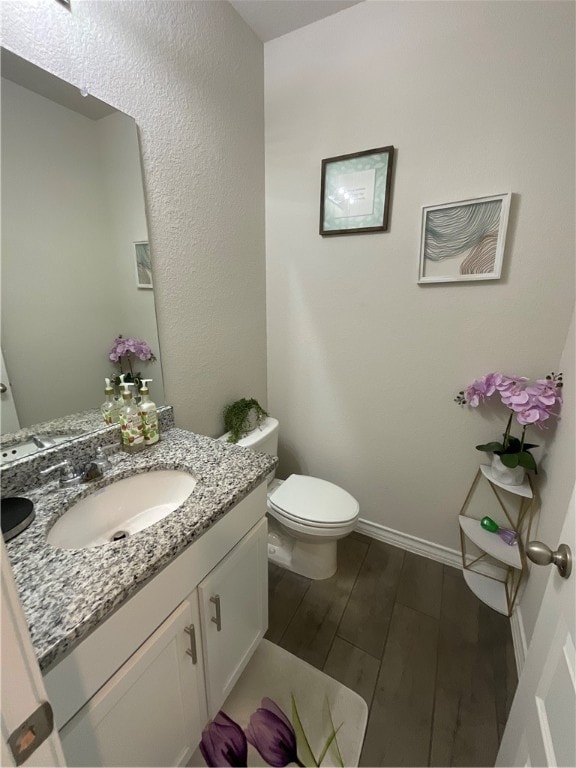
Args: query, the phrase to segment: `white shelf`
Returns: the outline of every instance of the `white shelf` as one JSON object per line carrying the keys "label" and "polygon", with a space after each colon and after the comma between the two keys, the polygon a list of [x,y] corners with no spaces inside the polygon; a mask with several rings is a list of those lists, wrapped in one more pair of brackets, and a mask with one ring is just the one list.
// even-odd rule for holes
{"label": "white shelf", "polygon": [[508,616],[508,608],[506,596],[505,584],[469,570],[464,569],[463,574],[465,581],[472,592],[483,602],[498,612],[504,615]]}
{"label": "white shelf", "polygon": [[464,533],[472,542],[489,555],[505,564],[518,569],[522,568],[520,553],[518,544],[511,546],[507,545],[498,535],[487,531],[482,528],[479,521],[472,518],[461,515],[459,517],[459,524]]}
{"label": "white shelf", "polygon": [[485,478],[491,483],[513,494],[528,498],[533,498],[533,493],[526,475],[521,485],[510,485],[497,480],[493,475],[492,468],[488,465],[481,464],[480,468]]}

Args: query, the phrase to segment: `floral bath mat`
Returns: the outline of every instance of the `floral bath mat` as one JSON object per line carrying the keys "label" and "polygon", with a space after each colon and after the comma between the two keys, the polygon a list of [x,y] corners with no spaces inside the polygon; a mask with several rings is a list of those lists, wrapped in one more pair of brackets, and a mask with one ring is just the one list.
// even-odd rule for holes
{"label": "floral bath mat", "polygon": [[359,695],[278,646],[263,640],[221,710],[204,730],[201,744],[190,762],[190,766],[347,766],[357,766],[363,741],[367,718],[367,705]]}

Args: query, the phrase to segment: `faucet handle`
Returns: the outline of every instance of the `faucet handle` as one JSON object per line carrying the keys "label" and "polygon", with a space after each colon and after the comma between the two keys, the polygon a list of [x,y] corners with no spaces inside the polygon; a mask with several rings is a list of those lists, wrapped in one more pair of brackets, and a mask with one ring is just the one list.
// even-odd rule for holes
{"label": "faucet handle", "polygon": [[104,464],[108,470],[113,465],[111,465],[108,459],[108,455],[119,451],[121,446],[115,443],[104,446],[98,446],[95,455],[95,459],[101,462],[104,467]]}
{"label": "faucet handle", "polygon": [[107,454],[115,452],[120,450],[120,445],[115,443],[103,446],[98,446],[96,450],[96,457],[99,458],[105,457]]}
{"label": "faucet handle", "polygon": [[40,471],[40,477],[46,477],[56,470],[61,470],[60,475],[60,487],[67,487],[79,484],[82,479],[82,473],[76,473],[70,461],[66,459],[66,460]]}

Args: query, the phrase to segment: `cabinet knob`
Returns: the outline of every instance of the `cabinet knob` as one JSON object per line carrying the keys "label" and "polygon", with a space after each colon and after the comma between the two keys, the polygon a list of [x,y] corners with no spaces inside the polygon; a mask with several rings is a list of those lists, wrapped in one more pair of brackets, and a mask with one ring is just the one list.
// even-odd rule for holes
{"label": "cabinet knob", "polygon": [[184,631],[189,635],[190,639],[190,648],[186,650],[186,654],[192,658],[193,665],[197,663],[197,650],[195,632],[195,628],[193,624],[188,625],[190,626],[185,627]]}
{"label": "cabinet knob", "polygon": [[214,595],[216,596],[210,597],[210,601],[215,605],[216,616],[211,618],[211,621],[216,624],[217,631],[221,631],[222,627],[221,620],[221,614],[220,595]]}
{"label": "cabinet knob", "polygon": [[526,554],[531,561],[539,565],[547,565],[554,564],[563,578],[569,578],[572,567],[572,554],[568,545],[564,544],[560,544],[557,551],[553,552],[546,544],[538,541],[531,541],[526,546]]}

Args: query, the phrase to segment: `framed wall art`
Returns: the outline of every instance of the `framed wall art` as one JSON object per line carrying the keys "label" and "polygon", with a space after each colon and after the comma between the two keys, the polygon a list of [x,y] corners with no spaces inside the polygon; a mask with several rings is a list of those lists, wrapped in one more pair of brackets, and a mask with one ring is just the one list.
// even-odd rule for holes
{"label": "framed wall art", "polygon": [[320,235],[325,236],[381,232],[387,231],[389,218],[392,170],[394,155],[394,146],[388,146],[322,160],[320,219]]}
{"label": "framed wall art", "polygon": [[135,250],[135,260],[137,287],[144,289],[153,289],[152,271],[150,255],[149,243],[145,241],[134,242]]}
{"label": "framed wall art", "polygon": [[421,240],[418,283],[490,280],[500,279],[501,273],[511,197],[511,192],[440,205],[424,207],[422,213]]}

